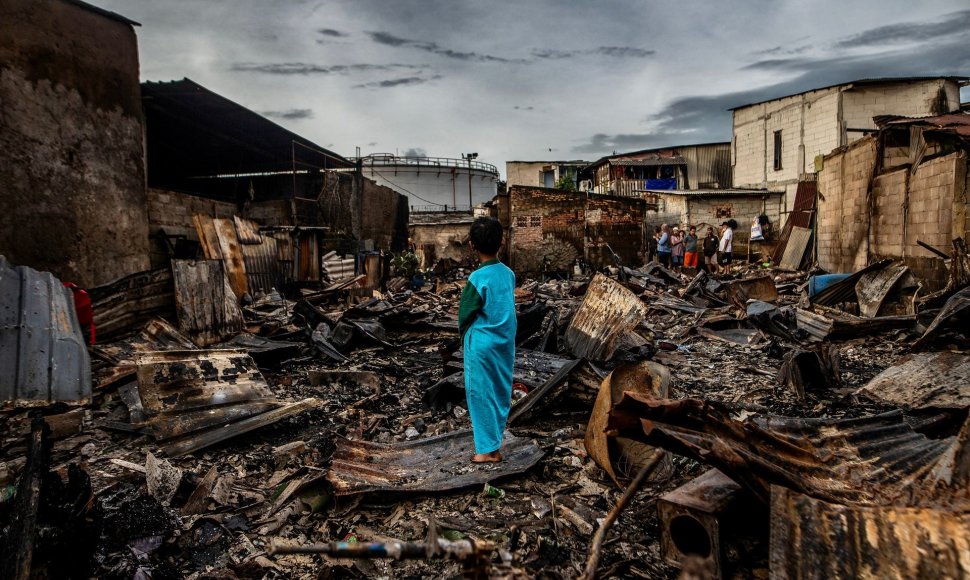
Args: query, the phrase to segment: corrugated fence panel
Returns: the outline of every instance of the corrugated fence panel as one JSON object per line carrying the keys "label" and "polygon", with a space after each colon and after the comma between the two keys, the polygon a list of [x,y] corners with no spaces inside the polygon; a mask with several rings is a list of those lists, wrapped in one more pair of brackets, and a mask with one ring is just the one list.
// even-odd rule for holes
{"label": "corrugated fence panel", "polygon": [[91,397],[91,377],[89,356],[75,311],[72,293],[50,273],[37,271],[23,266],[13,268],[0,256],[0,400],[26,402],[83,401]]}

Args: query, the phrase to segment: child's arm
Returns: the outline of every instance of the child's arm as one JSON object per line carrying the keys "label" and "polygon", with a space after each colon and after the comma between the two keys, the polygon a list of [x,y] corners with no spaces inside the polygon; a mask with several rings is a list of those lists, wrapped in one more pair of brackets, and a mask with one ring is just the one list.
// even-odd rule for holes
{"label": "child's arm", "polygon": [[484,306],[484,300],[471,280],[468,280],[463,288],[460,300],[458,318],[460,335],[462,339],[477,315],[478,311]]}

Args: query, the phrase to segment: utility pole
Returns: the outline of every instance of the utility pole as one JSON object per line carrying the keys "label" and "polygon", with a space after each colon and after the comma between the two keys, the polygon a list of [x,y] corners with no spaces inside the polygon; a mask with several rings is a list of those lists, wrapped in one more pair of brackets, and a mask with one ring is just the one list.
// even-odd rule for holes
{"label": "utility pole", "polygon": [[478,152],[473,153],[463,154],[463,158],[467,159],[469,174],[468,172],[469,194],[469,211],[473,213],[472,190],[472,160],[478,158]]}

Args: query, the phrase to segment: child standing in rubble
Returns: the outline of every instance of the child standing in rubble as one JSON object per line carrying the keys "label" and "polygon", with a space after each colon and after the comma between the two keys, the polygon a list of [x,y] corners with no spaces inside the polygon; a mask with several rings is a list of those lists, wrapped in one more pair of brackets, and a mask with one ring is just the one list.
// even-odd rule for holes
{"label": "child standing in rubble", "polygon": [[480,265],[470,276],[462,292],[459,310],[459,325],[464,351],[464,377],[468,409],[472,424],[475,448],[472,462],[481,463],[498,462],[502,460],[500,450],[510,408],[516,331],[517,327],[514,299],[515,276],[511,270],[497,259],[503,233],[500,223],[495,219],[484,217],[474,220],[468,238],[472,249],[478,253]]}

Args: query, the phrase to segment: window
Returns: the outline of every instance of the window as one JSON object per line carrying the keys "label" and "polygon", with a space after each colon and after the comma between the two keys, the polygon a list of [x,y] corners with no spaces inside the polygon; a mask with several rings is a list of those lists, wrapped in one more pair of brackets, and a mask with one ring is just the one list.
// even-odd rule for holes
{"label": "window", "polygon": [[778,130],[774,132],[774,170],[778,171],[782,169],[782,131]]}

